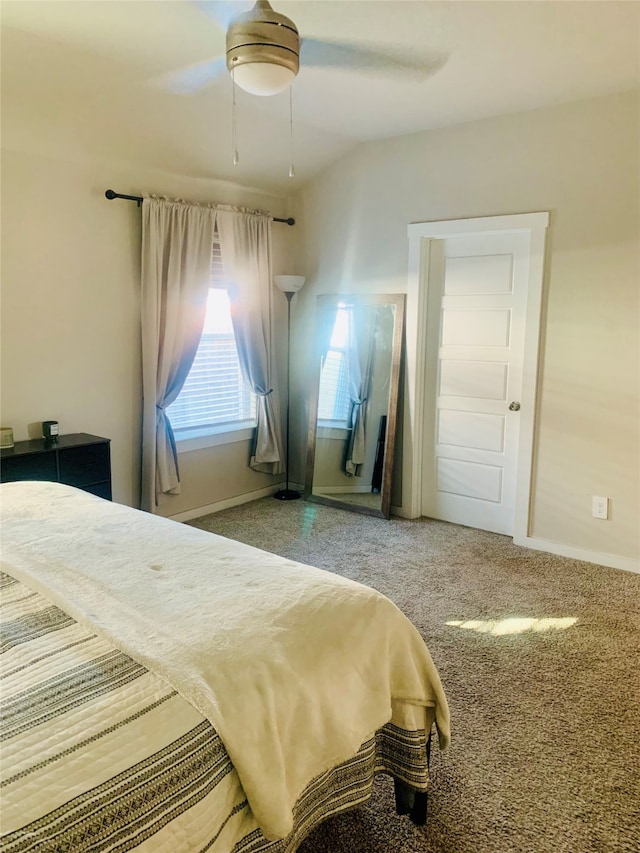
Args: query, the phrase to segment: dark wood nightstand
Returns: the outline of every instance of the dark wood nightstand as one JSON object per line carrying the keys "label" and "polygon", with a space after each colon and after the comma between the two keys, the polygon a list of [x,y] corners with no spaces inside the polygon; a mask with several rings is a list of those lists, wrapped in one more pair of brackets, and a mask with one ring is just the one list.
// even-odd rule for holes
{"label": "dark wood nightstand", "polygon": [[39,439],[16,442],[14,448],[8,448],[0,450],[0,482],[7,482],[25,480],[38,480],[59,482],[79,488],[98,496],[112,500],[110,454],[110,439],[83,433],[58,436],[58,440],[54,442]]}

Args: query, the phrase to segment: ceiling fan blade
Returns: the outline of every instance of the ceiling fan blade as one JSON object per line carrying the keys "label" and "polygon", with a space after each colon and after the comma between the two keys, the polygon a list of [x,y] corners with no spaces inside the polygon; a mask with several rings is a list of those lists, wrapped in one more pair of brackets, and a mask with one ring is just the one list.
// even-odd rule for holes
{"label": "ceiling fan blade", "polygon": [[449,56],[437,50],[427,48],[419,52],[406,47],[389,45],[381,46],[362,43],[319,40],[303,38],[301,42],[301,65],[328,68],[335,67],[370,74],[379,74],[383,75],[396,74],[424,80],[431,76],[443,67]]}
{"label": "ceiling fan blade", "polygon": [[214,59],[206,60],[184,68],[169,72],[155,79],[154,84],[160,88],[175,94],[195,94],[228,73],[227,72],[225,55]]}
{"label": "ceiling fan blade", "polygon": [[193,0],[194,4],[207,14],[221,29],[226,30],[234,19],[240,14],[249,10],[253,4],[252,2],[241,3],[236,0]]}

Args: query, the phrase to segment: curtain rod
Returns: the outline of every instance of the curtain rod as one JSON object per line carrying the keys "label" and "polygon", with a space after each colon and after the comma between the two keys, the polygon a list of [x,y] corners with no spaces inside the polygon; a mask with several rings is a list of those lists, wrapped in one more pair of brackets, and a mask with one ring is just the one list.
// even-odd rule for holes
{"label": "curtain rod", "polygon": [[[109,189],[105,191],[105,197],[110,200],[117,199],[122,199],[136,201],[139,207],[143,201],[143,197],[116,193],[114,190]],[[285,219],[283,218],[272,217],[273,222],[278,222],[285,223],[292,227],[295,223],[295,218],[289,218]]]}

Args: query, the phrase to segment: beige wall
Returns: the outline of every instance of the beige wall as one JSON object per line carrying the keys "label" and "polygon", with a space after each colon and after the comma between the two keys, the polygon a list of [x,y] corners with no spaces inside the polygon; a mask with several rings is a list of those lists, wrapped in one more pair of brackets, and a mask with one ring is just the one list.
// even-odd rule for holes
{"label": "beige wall", "polygon": [[[71,141],[47,140],[45,127],[12,134],[3,110],[2,203],[2,423],[13,426],[18,439],[28,437],[28,425],[56,417],[65,432],[88,431],[112,438],[115,499],[136,505],[138,499],[140,394],[138,296],[139,212],[134,204],[103,199],[104,188],[136,193],[144,189],[169,195],[271,208],[279,215],[296,214],[306,227],[274,226],[274,272],[304,272],[309,282],[292,302],[292,481],[300,482],[304,471],[310,367],[308,357],[316,294],[348,291],[405,292],[407,284],[407,223],[544,210],[551,211],[540,374],[540,414],[536,438],[531,532],[540,539],[597,552],[637,559],[639,506],[638,409],[638,279],[638,95],[631,93],[362,145],[305,188],[294,202],[223,182],[199,180],[76,155]],[[261,490],[273,480],[247,470],[247,442],[188,453],[183,458],[183,495],[162,510],[167,515]],[[604,522],[590,518],[590,495],[611,497],[611,520]],[[284,329],[286,302],[276,300],[279,328]],[[278,335],[278,356],[282,368],[287,337]],[[402,493],[395,483],[394,504]]]}
{"label": "beige wall", "polygon": [[[135,506],[139,501],[140,436],[139,252],[141,215],[135,203],[104,199],[105,188],[135,195],[144,190],[176,197],[232,203],[272,210],[276,216],[288,215],[285,199],[226,183],[181,177],[69,153],[64,157],[59,149],[50,157],[38,151],[2,150],[2,295],[1,424],[12,426],[18,440],[39,434],[42,419],[59,419],[61,432],[88,432],[111,438],[114,500]],[[162,514],[178,513],[262,489],[277,481],[247,469],[249,450],[247,441],[181,455],[183,494],[162,507]],[[289,272],[295,228],[274,223],[274,272]],[[286,321],[286,301],[276,302],[279,324]],[[46,148],[46,140],[39,139],[39,148]]]}
{"label": "beige wall", "polygon": [[[311,332],[315,295],[320,292],[359,291],[394,292],[407,291],[408,223],[540,211],[551,211],[545,287],[531,535],[572,548],[636,559],[639,553],[639,273],[639,185],[638,92],[634,92],[365,144],[349,154],[304,189],[299,202],[305,224],[305,270],[309,280],[298,305],[298,347]],[[297,437],[304,436],[304,393],[309,367],[307,360],[296,361]],[[611,519],[604,521],[591,518],[591,498],[593,494],[611,497]]]}

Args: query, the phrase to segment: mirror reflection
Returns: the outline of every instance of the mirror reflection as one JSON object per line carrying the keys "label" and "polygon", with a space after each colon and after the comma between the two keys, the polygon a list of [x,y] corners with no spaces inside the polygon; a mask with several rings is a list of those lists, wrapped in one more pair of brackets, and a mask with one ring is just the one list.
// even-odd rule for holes
{"label": "mirror reflection", "polygon": [[312,400],[305,495],[307,499],[377,516],[389,517],[393,451],[395,439],[397,401],[404,300],[403,295],[331,296],[318,296],[316,331],[316,373]]}

